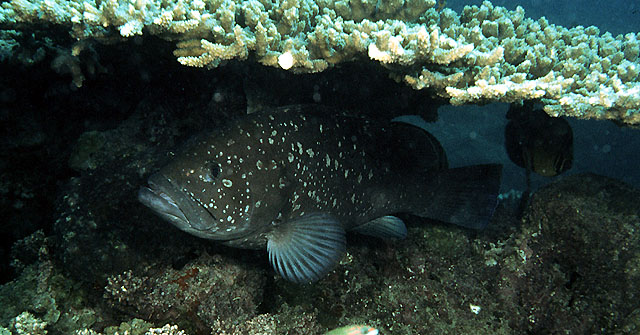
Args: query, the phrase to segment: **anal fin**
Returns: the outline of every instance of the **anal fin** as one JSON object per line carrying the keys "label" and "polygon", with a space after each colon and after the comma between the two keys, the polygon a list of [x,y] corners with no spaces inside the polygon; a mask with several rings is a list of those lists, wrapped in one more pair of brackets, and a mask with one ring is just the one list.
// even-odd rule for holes
{"label": "anal fin", "polygon": [[353,231],[366,235],[381,238],[393,238],[404,239],[407,235],[407,230],[403,221],[395,216],[382,216],[354,228]]}

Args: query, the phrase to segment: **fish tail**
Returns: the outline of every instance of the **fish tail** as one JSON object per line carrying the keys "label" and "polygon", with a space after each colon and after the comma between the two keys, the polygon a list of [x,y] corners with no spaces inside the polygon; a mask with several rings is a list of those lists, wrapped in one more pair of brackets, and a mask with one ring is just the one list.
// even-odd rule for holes
{"label": "fish tail", "polygon": [[[484,229],[489,222],[496,208],[500,187],[502,164],[487,164],[469,166],[444,170],[438,173],[429,189],[431,190],[427,200],[420,204],[423,210],[417,211],[416,215],[475,229]],[[426,201],[427,207],[423,208]]]}

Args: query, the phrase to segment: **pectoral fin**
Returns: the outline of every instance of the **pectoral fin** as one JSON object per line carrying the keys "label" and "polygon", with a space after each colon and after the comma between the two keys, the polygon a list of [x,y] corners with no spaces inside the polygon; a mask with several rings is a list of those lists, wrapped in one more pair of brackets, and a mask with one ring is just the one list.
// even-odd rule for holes
{"label": "pectoral fin", "polygon": [[336,219],[326,213],[317,213],[304,215],[292,221],[286,222],[272,233],[268,240],[267,247],[270,262],[275,270],[287,280],[298,283],[308,283],[317,281],[333,269],[346,251],[346,241],[344,228]]}

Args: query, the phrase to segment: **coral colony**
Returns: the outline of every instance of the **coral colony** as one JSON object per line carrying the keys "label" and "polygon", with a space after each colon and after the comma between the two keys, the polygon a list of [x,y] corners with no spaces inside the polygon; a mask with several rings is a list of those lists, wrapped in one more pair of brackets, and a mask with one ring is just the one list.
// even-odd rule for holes
{"label": "coral colony", "polygon": [[17,37],[25,24],[52,23],[64,26],[79,40],[75,53],[87,47],[83,41],[90,39],[106,43],[143,34],[152,34],[178,43],[174,53],[180,63],[189,66],[213,68],[228,59],[247,59],[250,54],[261,64],[296,72],[319,72],[345,61],[366,57],[387,65],[390,76],[417,89],[429,88],[454,105],[484,102],[514,102],[539,98],[548,114],[582,118],[613,119],[630,124],[640,124],[639,45],[637,33],[615,36],[593,27],[578,26],[570,29],[549,23],[545,18],[534,20],[526,18],[523,8],[518,7],[513,12],[485,1],[481,6],[468,6],[459,14],[447,8],[440,8],[436,0],[336,1],[285,0],[276,5],[268,1],[215,0],[211,1],[89,0],[14,0],[1,4],[0,24],[18,32],[3,33],[3,53],[18,46]]}

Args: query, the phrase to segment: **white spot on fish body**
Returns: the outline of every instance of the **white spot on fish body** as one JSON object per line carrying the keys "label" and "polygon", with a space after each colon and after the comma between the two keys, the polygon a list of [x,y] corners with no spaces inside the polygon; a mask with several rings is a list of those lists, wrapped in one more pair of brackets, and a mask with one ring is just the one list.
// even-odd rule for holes
{"label": "white spot on fish body", "polygon": [[223,179],[222,182],[225,187],[231,187],[232,185],[232,181],[228,179]]}
{"label": "white spot on fish body", "polygon": [[290,163],[292,163],[294,159],[294,155],[292,153],[288,153],[288,159]]}

